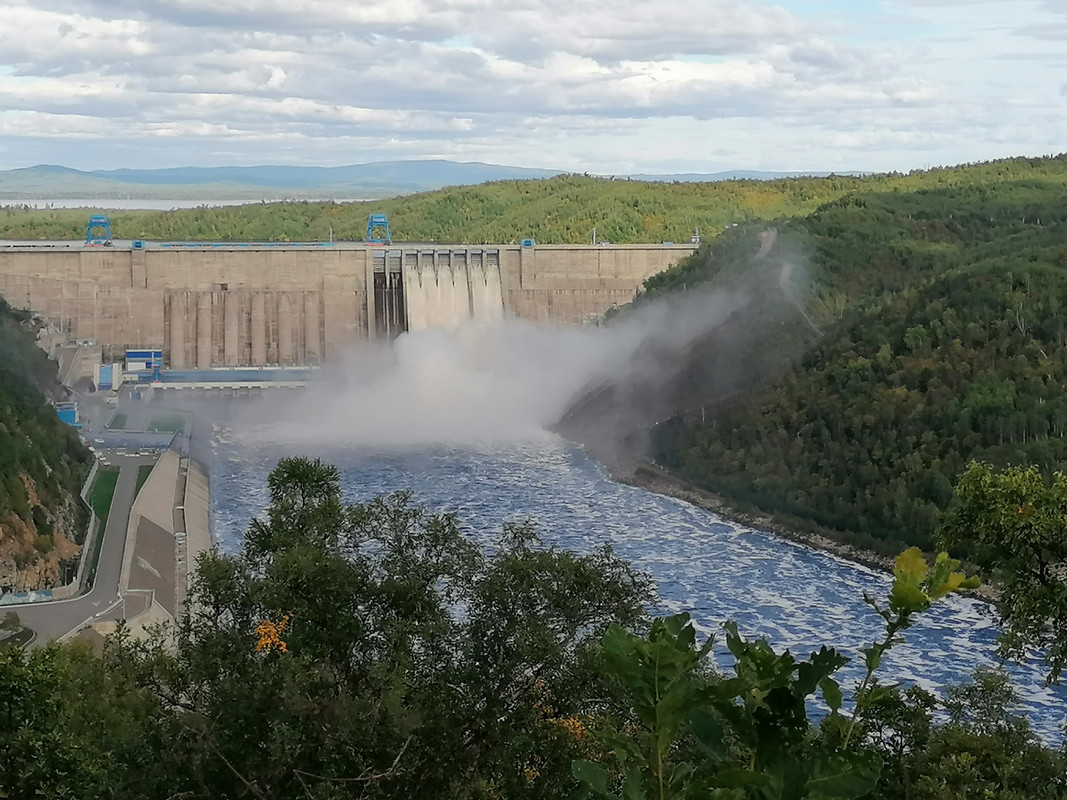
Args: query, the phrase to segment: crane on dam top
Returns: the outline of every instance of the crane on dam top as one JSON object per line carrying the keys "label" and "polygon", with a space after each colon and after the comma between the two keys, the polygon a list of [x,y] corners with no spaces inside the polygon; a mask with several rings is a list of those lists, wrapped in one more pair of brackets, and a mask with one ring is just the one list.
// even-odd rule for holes
{"label": "crane on dam top", "polygon": [[110,221],[108,216],[103,214],[95,214],[90,217],[87,225],[85,246],[111,246],[112,244]]}
{"label": "crane on dam top", "polygon": [[368,244],[392,244],[392,241],[388,218],[386,214],[372,214],[368,217],[365,241]]}

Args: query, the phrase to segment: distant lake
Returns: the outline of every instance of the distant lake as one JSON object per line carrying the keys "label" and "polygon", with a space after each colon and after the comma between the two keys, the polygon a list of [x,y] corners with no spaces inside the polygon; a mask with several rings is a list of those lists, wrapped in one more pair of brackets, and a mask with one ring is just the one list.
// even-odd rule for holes
{"label": "distant lake", "polygon": [[248,205],[264,202],[307,202],[311,203],[332,202],[344,203],[363,202],[373,198],[319,198],[315,199],[299,198],[226,199],[200,200],[134,199],[110,199],[106,198],[86,199],[81,198],[65,199],[0,199],[0,207],[9,206],[25,206],[38,209],[76,209],[80,208],[106,210],[150,210],[161,211],[194,208],[202,206],[214,207]]}

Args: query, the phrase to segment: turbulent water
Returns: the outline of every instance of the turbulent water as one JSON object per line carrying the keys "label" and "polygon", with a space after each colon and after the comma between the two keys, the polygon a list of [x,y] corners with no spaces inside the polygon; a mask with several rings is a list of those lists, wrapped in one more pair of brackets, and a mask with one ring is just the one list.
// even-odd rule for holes
{"label": "turbulent water", "polygon": [[[689,611],[706,634],[716,633],[719,622],[733,618],[747,637],[766,637],[777,649],[788,648],[803,658],[823,644],[833,645],[854,658],[840,676],[846,686],[861,678],[861,648],[881,636],[880,618],[861,601],[864,590],[885,598],[889,583],[885,575],[726,520],[688,503],[612,482],[601,468],[578,449],[551,435],[513,445],[384,452],[347,448],[308,450],[273,441],[270,429],[218,427],[214,443],[213,528],[221,547],[231,551],[239,547],[247,521],[267,506],[266,477],[279,458],[290,455],[317,455],[340,468],[347,502],[355,502],[400,489],[412,489],[417,503],[434,511],[456,512],[469,535],[489,538],[507,521],[535,520],[545,542],[580,551],[605,542],[656,579],[663,612]],[[883,680],[916,682],[929,689],[965,680],[977,665],[997,663],[993,651],[998,628],[990,607],[976,601],[955,597],[924,616],[886,660],[880,673]],[[1045,688],[1038,666],[1008,666],[1021,691],[1026,712],[1046,739],[1057,742],[1064,718],[1064,690]]]}

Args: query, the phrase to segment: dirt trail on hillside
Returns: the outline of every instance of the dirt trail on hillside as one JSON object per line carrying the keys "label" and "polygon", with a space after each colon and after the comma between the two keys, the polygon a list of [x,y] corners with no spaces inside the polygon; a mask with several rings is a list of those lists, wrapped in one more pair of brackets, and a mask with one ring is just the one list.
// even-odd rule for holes
{"label": "dirt trail on hillside", "polygon": [[769,228],[759,234],[759,238],[761,245],[760,249],[754,257],[754,260],[760,260],[764,259],[773,247],[778,237],[778,232],[776,228]]}

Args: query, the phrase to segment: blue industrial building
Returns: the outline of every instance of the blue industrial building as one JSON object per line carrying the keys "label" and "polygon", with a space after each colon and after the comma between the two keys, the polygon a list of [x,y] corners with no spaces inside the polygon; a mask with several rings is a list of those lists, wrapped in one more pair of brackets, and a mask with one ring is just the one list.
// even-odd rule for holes
{"label": "blue industrial building", "polygon": [[76,429],[81,430],[81,426],[78,409],[78,404],[75,402],[56,403],[56,409],[59,419],[66,424]]}

